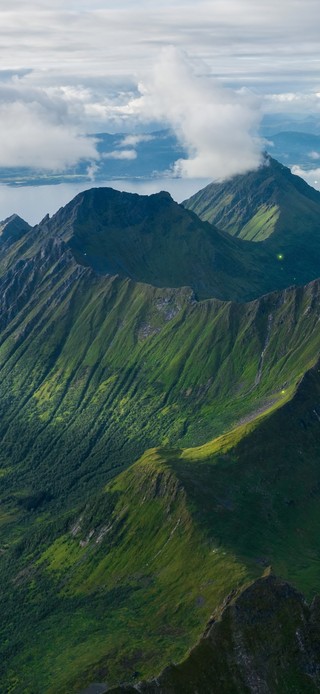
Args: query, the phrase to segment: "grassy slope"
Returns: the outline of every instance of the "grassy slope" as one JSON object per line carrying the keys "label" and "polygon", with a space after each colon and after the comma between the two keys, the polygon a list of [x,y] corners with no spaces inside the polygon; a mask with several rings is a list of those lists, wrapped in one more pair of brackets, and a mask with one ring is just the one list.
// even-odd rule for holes
{"label": "grassy slope", "polygon": [[[197,303],[189,290],[158,289],[113,277],[96,277],[87,269],[76,265],[61,243],[48,240],[49,249],[26,261],[21,262],[6,274],[0,283],[2,300],[0,354],[1,391],[0,416],[2,487],[6,495],[3,507],[4,519],[17,515],[27,522],[29,510],[42,505],[50,510],[81,498],[134,461],[148,447],[158,444],[197,445],[224,431],[241,418],[284,397],[315,359],[319,350],[318,309],[319,283],[267,296],[256,302],[238,305],[211,300]],[[0,534],[9,532],[3,519]]]}
{"label": "grassy slope", "polygon": [[[134,465],[111,482],[97,498],[82,509],[50,545],[44,529],[29,544],[29,567],[15,576],[15,607],[29,617],[24,624],[19,613],[19,628],[12,625],[13,645],[16,638],[26,644],[16,654],[12,652],[11,671],[16,680],[15,691],[25,682],[23,691],[76,692],[88,682],[96,680],[112,682],[156,674],[169,660],[178,660],[197,639],[212,611],[231,590],[260,575],[264,567],[271,564],[278,575],[288,579],[310,599],[319,589],[320,570],[319,507],[319,428],[320,374],[318,365],[304,377],[294,397],[283,406],[198,449],[156,449],[149,451]],[[10,610],[4,595],[3,613]]]}

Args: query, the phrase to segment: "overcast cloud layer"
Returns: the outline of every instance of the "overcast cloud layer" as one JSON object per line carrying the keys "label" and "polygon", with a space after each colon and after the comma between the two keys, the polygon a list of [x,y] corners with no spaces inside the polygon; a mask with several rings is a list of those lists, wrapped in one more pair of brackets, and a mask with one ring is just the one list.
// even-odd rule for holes
{"label": "overcast cloud layer", "polygon": [[[222,177],[258,165],[259,157],[255,135],[262,111],[295,111],[319,113],[320,103],[318,31],[320,16],[319,0],[197,0],[126,0],[39,0],[27,3],[23,0],[0,1],[0,166],[32,166],[61,170],[84,158],[90,162],[89,173],[94,171],[97,159],[95,143],[84,138],[84,133],[108,131],[139,132],[152,123],[172,126],[189,153],[189,159],[177,163],[175,172],[182,175]],[[110,152],[110,157],[133,158],[136,152],[131,143],[120,152]]]}

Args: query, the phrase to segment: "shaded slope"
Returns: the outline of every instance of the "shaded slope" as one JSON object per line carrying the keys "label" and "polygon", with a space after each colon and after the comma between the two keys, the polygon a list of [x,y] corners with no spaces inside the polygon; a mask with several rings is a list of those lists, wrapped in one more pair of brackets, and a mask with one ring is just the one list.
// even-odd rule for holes
{"label": "shaded slope", "polygon": [[[263,198],[259,178],[263,179],[263,189],[270,185],[264,181],[266,169],[275,169],[281,180],[273,181],[273,186],[288,198],[277,230],[263,243],[255,243],[235,238],[200,220],[196,215],[174,202],[168,193],[145,196],[120,192],[107,188],[92,189],[81,193],[65,207],[58,211],[51,220],[47,217],[12,248],[0,253],[0,268],[8,268],[14,260],[32,256],[48,238],[60,238],[69,246],[76,260],[82,265],[91,267],[100,274],[115,274],[158,287],[191,287],[198,299],[210,297],[238,301],[251,300],[271,291],[294,285],[305,284],[320,276],[319,194],[278,164],[273,163],[251,175],[252,189],[248,198],[257,196],[262,205],[268,204]],[[247,209],[245,192],[238,191],[238,205],[241,215]]]}
{"label": "shaded slope", "polygon": [[[139,683],[138,691],[147,694],[194,694],[199,691],[203,694],[262,694],[318,692],[320,688],[320,650],[319,597],[309,607],[302,596],[288,584],[270,574],[257,580],[235,597],[231,596],[210,621],[203,637],[182,664],[169,666],[161,675],[152,681]],[[137,688],[128,685],[112,689],[113,694],[136,692]]]}
{"label": "shaded slope", "polygon": [[193,214],[185,211],[165,192],[149,196],[118,192],[109,188],[99,188],[80,193],[75,199],[48,221],[46,234],[59,236],[68,242],[78,262],[90,266],[100,273],[117,274],[160,287],[173,287],[190,286],[200,298],[212,297],[239,300],[263,293],[266,285],[262,265],[263,260],[261,255],[260,266],[256,261],[256,250],[250,247],[244,249],[241,244],[209,225],[204,224]]}
{"label": "shaded slope", "polygon": [[[50,220],[44,220],[37,230],[39,239],[49,235],[61,238],[68,243],[79,263],[90,266],[101,274],[116,274],[160,287],[191,287],[199,299],[210,297],[237,301],[250,300],[270,291],[298,283],[302,278],[296,274],[297,258],[293,257],[285,264],[278,263],[274,249],[270,250],[259,244],[242,242],[206,223],[201,222],[198,217],[173,201],[168,193],[145,196],[120,192],[107,188],[91,189],[80,194]],[[305,283],[319,276],[320,270],[317,261],[317,250],[314,246],[312,250],[313,262],[307,266],[302,274]]]}
{"label": "shaded slope", "polygon": [[[60,527],[43,523],[29,533],[27,563],[18,544],[14,561],[4,554],[2,569],[3,575],[10,576],[15,588],[12,605],[3,592],[1,609],[11,633],[11,655],[4,642],[3,661],[8,664],[0,682],[6,685],[8,668],[27,685],[32,677],[33,692],[77,692],[92,681],[136,681],[156,674],[170,661],[178,662],[197,640],[213,609],[219,606],[231,591],[258,577],[265,566],[272,565],[276,573],[289,580],[310,599],[318,592],[320,577],[319,493],[320,487],[319,457],[320,453],[320,375],[318,365],[304,377],[293,398],[282,407],[268,413],[201,448],[180,450],[156,449],[147,452],[136,464],[109,483],[96,499],[60,521]],[[24,613],[29,615],[21,629],[21,617]],[[297,672],[297,682],[304,682],[302,675]]]}

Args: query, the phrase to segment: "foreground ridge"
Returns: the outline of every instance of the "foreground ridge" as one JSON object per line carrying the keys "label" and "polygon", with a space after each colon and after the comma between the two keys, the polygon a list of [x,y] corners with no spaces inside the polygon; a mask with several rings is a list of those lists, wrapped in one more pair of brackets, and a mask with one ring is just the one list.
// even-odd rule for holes
{"label": "foreground ridge", "polygon": [[237,693],[274,694],[278,692],[315,692],[320,690],[320,631],[319,614],[320,600],[317,596],[309,607],[303,596],[288,583],[278,578],[268,571],[266,575],[256,580],[237,594],[231,593],[219,611],[215,612],[199,642],[181,664],[168,666],[160,676],[148,682],[142,682],[134,686],[124,685],[108,691],[118,694],[132,693],[137,691],[147,694],[197,694],[220,694]]}

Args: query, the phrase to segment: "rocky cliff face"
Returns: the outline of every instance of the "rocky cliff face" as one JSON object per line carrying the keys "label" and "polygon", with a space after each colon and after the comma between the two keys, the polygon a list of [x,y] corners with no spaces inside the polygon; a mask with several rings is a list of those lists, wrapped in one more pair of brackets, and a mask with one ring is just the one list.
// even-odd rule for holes
{"label": "rocky cliff face", "polygon": [[302,595],[287,583],[270,574],[257,580],[239,594],[230,596],[222,607],[221,611],[212,617],[202,638],[183,663],[179,665],[171,665],[156,679],[133,686],[126,685],[110,690],[115,694],[121,694],[138,691],[144,694],[211,694],[267,694],[315,692],[320,690],[320,602],[318,597],[308,607]]}

